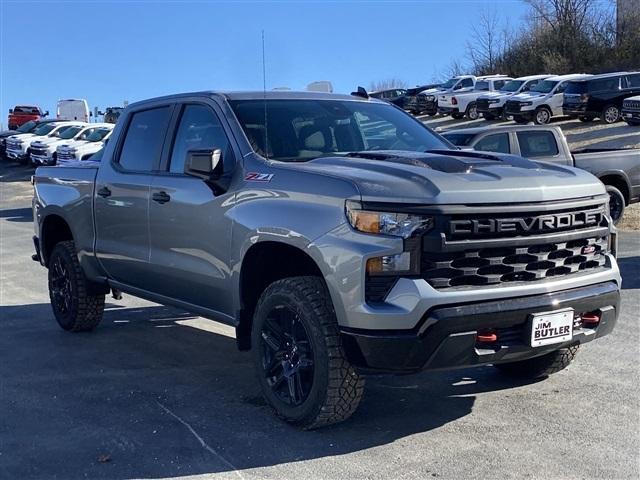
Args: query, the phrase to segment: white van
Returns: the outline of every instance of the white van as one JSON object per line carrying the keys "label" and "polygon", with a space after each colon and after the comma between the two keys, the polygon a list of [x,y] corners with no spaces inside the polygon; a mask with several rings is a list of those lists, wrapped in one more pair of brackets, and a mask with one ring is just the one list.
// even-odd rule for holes
{"label": "white van", "polygon": [[61,120],[78,121],[89,123],[90,114],[88,104],[85,99],[63,99],[58,101],[57,106],[57,118]]}

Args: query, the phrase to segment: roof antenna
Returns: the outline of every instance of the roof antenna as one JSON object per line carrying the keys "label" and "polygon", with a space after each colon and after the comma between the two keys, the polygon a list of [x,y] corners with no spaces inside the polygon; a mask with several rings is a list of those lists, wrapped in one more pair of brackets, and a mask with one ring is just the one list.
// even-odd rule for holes
{"label": "roof antenna", "polygon": [[262,56],[263,78],[263,94],[264,116],[264,151],[265,157],[268,161],[268,153],[269,148],[268,141],[268,126],[267,115],[266,92],[266,73],[265,50],[265,37],[264,30],[262,30]]}

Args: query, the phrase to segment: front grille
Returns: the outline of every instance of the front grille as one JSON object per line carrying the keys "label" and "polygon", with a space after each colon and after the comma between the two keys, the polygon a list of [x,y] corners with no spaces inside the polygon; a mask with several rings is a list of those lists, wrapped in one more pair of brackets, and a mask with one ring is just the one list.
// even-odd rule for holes
{"label": "front grille", "polygon": [[31,146],[29,150],[31,154],[39,156],[46,156],[48,155],[47,148],[45,147],[37,147]]}
{"label": "front grille", "polygon": [[625,109],[632,110],[636,110],[640,111],[640,101],[631,101],[627,100],[623,102],[623,108]]}
{"label": "front grille", "polygon": [[421,276],[433,287],[439,289],[455,287],[478,286],[536,281],[598,268],[605,264],[606,236],[597,238],[586,238],[564,242],[538,244],[521,247],[474,248],[457,252],[423,252],[421,262]]}
{"label": "front grille", "polygon": [[68,151],[59,151],[58,150],[57,155],[58,160],[75,160],[75,154]]}
{"label": "front grille", "polygon": [[486,99],[480,99],[476,101],[477,106],[477,110],[479,110],[484,111],[489,110],[489,101]]}
{"label": "front grille", "polygon": [[516,101],[510,100],[505,102],[505,111],[508,112],[512,112],[516,113],[521,111],[521,106],[520,102]]}

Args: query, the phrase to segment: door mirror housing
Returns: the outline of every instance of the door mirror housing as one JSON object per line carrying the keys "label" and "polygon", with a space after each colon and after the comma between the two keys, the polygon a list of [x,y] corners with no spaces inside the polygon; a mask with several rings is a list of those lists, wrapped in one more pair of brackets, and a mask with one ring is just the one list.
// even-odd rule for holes
{"label": "door mirror housing", "polygon": [[9,114],[12,114],[13,113],[13,109],[9,109]]}
{"label": "door mirror housing", "polygon": [[198,150],[189,150],[186,157],[184,171],[185,174],[202,178],[206,180],[214,181],[220,179],[223,172],[222,149],[200,149]]}
{"label": "door mirror housing", "polygon": [[48,110],[44,112],[43,115],[45,117],[49,115],[49,111]]}

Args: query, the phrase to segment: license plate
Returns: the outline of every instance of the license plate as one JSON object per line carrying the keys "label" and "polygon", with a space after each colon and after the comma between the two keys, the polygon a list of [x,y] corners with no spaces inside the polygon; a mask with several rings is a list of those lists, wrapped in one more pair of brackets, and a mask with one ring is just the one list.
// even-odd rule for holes
{"label": "license plate", "polygon": [[572,333],[574,313],[572,308],[567,310],[557,311],[535,314],[532,316],[531,327],[531,346],[536,347],[565,342],[572,339]]}
{"label": "license plate", "polygon": [[624,116],[626,118],[631,118],[632,116],[633,115],[629,113],[625,113]]}

